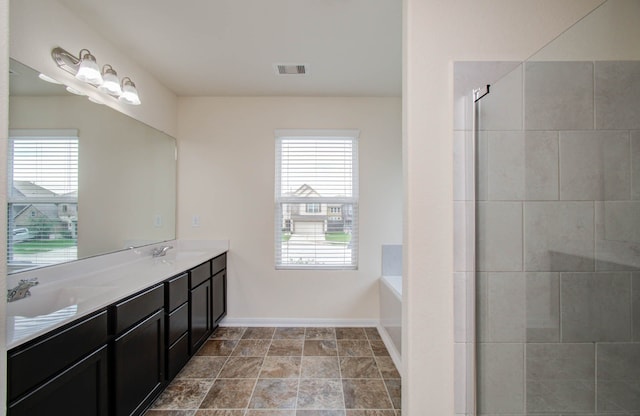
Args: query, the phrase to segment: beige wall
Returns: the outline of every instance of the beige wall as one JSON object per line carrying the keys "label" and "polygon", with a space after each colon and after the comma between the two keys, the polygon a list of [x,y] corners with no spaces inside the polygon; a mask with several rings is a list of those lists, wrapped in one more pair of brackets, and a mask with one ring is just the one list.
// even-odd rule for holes
{"label": "beige wall", "polygon": [[[106,104],[173,136],[176,136],[177,100],[176,95],[158,82],[153,75],[144,69],[131,57],[125,56],[104,37],[55,0],[10,0],[10,56],[22,63],[89,94],[104,99]],[[83,48],[87,48],[93,53],[100,64],[110,63],[117,71],[120,76],[128,76],[135,82],[143,103],[139,106],[122,105],[117,100],[98,93],[96,89],[76,80],[69,74],[57,67],[51,56],[51,50],[58,45],[73,54],[77,54]]]}
{"label": "beige wall", "polygon": [[[402,237],[401,112],[400,98],[181,98],[179,103],[178,238],[195,239],[229,239],[229,318],[278,319],[364,320],[376,321],[379,317],[377,280],[381,271],[380,251],[382,243],[399,243]],[[360,176],[360,252],[359,271],[275,271],[274,266],[274,191],[275,147],[274,130],[281,128],[344,129],[360,129],[359,152]],[[200,227],[191,227],[192,215],[200,216]]]}
{"label": "beige wall", "polygon": [[403,45],[403,151],[405,224],[404,229],[403,344],[403,415],[415,416],[436,415],[452,415],[454,411],[453,390],[453,196],[452,191],[453,173],[453,60],[498,60],[519,61],[525,59],[599,4],[601,0],[484,0],[456,0],[445,2],[437,0],[404,0]]}

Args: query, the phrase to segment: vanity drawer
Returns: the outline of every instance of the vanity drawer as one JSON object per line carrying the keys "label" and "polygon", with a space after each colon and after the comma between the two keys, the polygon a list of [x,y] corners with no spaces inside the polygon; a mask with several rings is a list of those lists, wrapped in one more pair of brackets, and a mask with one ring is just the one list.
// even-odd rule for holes
{"label": "vanity drawer", "polygon": [[188,334],[185,334],[169,348],[167,356],[167,380],[172,380],[181,370],[190,358],[189,351],[189,339]]}
{"label": "vanity drawer", "polygon": [[15,399],[44,380],[49,378],[61,370],[75,362],[83,356],[105,344],[108,338],[107,312],[103,311],[67,328],[57,331],[52,335],[28,347],[15,352],[11,350],[8,355],[8,393],[10,402]]}
{"label": "vanity drawer", "polygon": [[192,269],[190,272],[191,279],[190,284],[190,288],[192,289],[199,285],[212,276],[211,271],[211,261],[208,261]]}
{"label": "vanity drawer", "polygon": [[189,287],[188,272],[175,277],[165,282],[166,290],[166,300],[167,310],[170,312],[174,310],[188,300]]}
{"label": "vanity drawer", "polygon": [[188,331],[189,327],[188,323],[189,315],[188,304],[183,304],[183,305],[170,314],[167,319],[167,323],[168,345],[171,345],[186,332]]}
{"label": "vanity drawer", "polygon": [[212,260],[212,269],[211,274],[212,276],[225,269],[226,267],[226,253],[223,254],[217,257]]}
{"label": "vanity drawer", "polygon": [[158,310],[164,307],[164,289],[163,285],[158,285],[121,302],[115,304],[113,308],[113,313],[115,324],[115,334],[118,334]]}

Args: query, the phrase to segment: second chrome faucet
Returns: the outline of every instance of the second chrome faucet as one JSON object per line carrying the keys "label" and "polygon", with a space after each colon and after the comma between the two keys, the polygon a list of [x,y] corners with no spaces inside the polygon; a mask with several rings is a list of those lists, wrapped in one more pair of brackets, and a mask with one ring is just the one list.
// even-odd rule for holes
{"label": "second chrome faucet", "polygon": [[152,251],[151,253],[153,257],[159,257],[164,256],[166,255],[167,251],[173,248],[173,246],[161,246],[159,247],[155,247]]}

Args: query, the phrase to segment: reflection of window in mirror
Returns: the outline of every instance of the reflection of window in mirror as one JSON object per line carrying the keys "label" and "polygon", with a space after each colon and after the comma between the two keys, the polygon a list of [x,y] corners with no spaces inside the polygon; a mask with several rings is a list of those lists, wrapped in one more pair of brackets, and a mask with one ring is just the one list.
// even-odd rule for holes
{"label": "reflection of window in mirror", "polygon": [[10,273],[40,266],[49,265],[77,259],[77,213],[78,191],[78,135],[76,130],[32,129],[34,130],[10,130],[8,161],[8,227],[7,262]]}

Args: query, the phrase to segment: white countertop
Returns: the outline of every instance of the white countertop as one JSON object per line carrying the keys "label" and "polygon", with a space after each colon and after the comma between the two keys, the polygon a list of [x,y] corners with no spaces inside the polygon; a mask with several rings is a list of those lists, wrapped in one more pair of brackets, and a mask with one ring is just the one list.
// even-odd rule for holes
{"label": "white countertop", "polygon": [[[106,255],[10,275],[7,278],[7,288],[14,287],[20,279],[38,278],[39,284],[31,288],[31,296],[26,298],[7,303],[7,349],[13,348],[65,324],[103,308],[117,301],[192,268],[227,251],[229,246],[228,241],[198,241],[175,240],[157,244]],[[151,250],[155,247],[167,245],[175,247],[164,256],[155,258],[151,257]]]}

